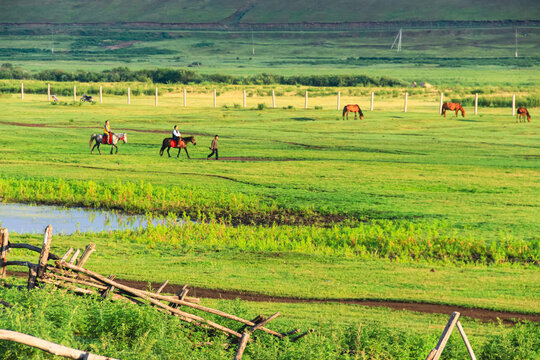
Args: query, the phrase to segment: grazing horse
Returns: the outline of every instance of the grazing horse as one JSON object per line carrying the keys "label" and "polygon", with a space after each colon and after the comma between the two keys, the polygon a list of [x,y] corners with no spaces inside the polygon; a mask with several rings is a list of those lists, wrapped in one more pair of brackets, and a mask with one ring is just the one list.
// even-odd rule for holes
{"label": "grazing horse", "polygon": [[355,119],[357,118],[357,114],[359,114],[361,120],[363,120],[363,116],[364,116],[361,109],[360,108],[357,104],[348,104],[350,105],[346,105],[343,110],[343,120],[347,114],[347,120],[349,112],[354,112],[355,114]]}
{"label": "grazing horse", "polygon": [[[519,122],[522,122],[522,118],[526,117],[528,122],[530,122],[531,117],[528,111],[525,107],[519,107],[517,110],[517,118],[518,120],[519,118]],[[523,118],[523,121],[524,122],[525,120]],[[516,121],[517,123],[518,121],[516,119]]]}
{"label": "grazing horse", "polygon": [[160,152],[160,156],[162,156],[165,149],[166,147],[169,158],[171,156],[169,151],[171,147],[180,149],[179,150],[177,156],[178,157],[179,157],[181,150],[184,149],[189,160],[191,158],[190,157],[187,150],[187,143],[191,143],[196,146],[196,142],[194,137],[192,136],[188,136],[190,137],[182,137],[180,141],[178,143],[171,138],[165,138],[162,143],[162,146]]}
{"label": "grazing horse", "polygon": [[[116,150],[115,154],[119,153],[118,152],[118,148],[117,144],[120,140],[124,142],[125,143],[127,143],[127,133],[113,133],[112,136],[112,142],[109,144],[112,145],[110,154],[114,153],[113,152],[113,149],[116,148]],[[101,156],[100,145],[103,144],[103,135],[101,134],[93,134],[90,139],[89,145],[91,148],[91,153],[92,155],[94,150],[97,146],[98,151]],[[93,147],[92,148],[92,144],[95,139],[95,143]],[[103,145],[110,145],[107,143]]]}
{"label": "grazing horse", "polygon": [[463,107],[462,107],[460,103],[453,103],[447,102],[443,104],[442,108],[441,115],[445,115],[443,116],[446,117],[446,111],[448,110],[455,111],[455,115],[456,117],[458,116],[458,112],[461,111],[462,112],[462,116],[465,117],[465,111]]}

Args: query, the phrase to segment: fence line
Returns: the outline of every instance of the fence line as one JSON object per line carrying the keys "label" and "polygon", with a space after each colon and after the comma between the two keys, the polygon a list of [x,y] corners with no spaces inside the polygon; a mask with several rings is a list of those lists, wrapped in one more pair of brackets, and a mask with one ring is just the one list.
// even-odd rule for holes
{"label": "fence line", "polygon": [[[474,93],[474,115],[478,115],[478,111],[479,93]],[[511,102],[512,116],[516,116],[516,95],[513,93]],[[409,93],[405,91],[404,95],[403,112],[408,112],[408,101]],[[341,91],[336,91],[336,109],[340,110],[341,104]],[[274,88],[271,93],[272,108],[277,109],[277,101]],[[247,108],[247,93],[244,88],[242,91],[242,107]],[[308,90],[305,90],[304,109],[309,109],[309,94]],[[440,92],[439,105],[439,113],[441,113],[444,102],[444,92]],[[375,92],[370,92],[370,111],[374,111],[374,102]],[[212,93],[213,101],[213,107],[217,109],[217,90],[213,89]],[[51,101],[52,94],[51,91],[51,84],[47,83],[47,101]],[[183,106],[187,108],[187,89],[183,88]],[[21,91],[20,89],[21,100],[25,100],[25,90],[24,83],[21,81]],[[99,102],[103,105],[103,86],[99,85]],[[127,105],[131,104],[131,87],[127,87]],[[155,87],[155,106],[158,106],[159,92],[159,88]],[[77,86],[73,85],[73,101],[77,101]]]}

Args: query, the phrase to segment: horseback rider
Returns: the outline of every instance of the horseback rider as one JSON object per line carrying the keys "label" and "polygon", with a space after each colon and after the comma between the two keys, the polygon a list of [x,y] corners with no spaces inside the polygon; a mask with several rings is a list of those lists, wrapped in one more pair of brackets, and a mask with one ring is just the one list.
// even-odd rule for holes
{"label": "horseback rider", "polygon": [[107,144],[109,139],[112,139],[112,134],[113,134],[111,130],[109,120],[106,120],[104,127],[103,142],[105,144]]}
{"label": "horseback rider", "polygon": [[175,125],[173,130],[172,133],[172,138],[174,142],[175,140],[177,144],[179,144],[181,140],[181,134],[178,129],[178,127],[179,126]]}

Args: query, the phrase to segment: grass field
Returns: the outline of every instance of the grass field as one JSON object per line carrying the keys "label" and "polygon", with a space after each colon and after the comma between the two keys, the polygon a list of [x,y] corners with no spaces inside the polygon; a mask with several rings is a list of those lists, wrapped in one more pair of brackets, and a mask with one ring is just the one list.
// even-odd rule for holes
{"label": "grass field", "polygon": [[[191,69],[207,72],[228,74],[271,73],[302,73],[317,74],[358,73],[360,69],[367,66],[378,75],[388,75],[385,68],[392,67],[388,71],[408,80],[414,73],[442,68],[448,70],[455,68],[499,65],[514,70],[539,65],[540,50],[538,46],[540,35],[539,27],[533,23],[518,28],[518,49],[519,57],[515,59],[515,28],[510,25],[496,27],[489,23],[478,27],[412,27],[403,29],[402,52],[389,49],[401,26],[393,24],[377,24],[361,29],[342,28],[304,31],[275,29],[254,31],[244,30],[181,30],[174,28],[150,28],[134,29],[112,26],[105,31],[99,26],[55,25],[31,27],[0,27],[0,61],[13,63],[28,70],[61,69],[65,71],[82,70],[101,70],[121,66],[128,66],[134,69],[162,67],[183,68],[193,64],[201,64]],[[505,84],[499,73],[486,73],[496,78],[491,81],[499,84]],[[458,72],[455,76],[462,79],[453,85],[459,84],[467,78]],[[432,81],[428,77],[411,79],[418,81]]]}
{"label": "grass field", "polygon": [[433,2],[416,1],[414,5],[404,6],[401,2],[394,0],[386,2],[384,6],[372,1],[360,3],[350,0],[340,0],[331,4],[321,1],[297,1],[293,3],[282,1],[267,1],[248,2],[237,0],[222,2],[213,0],[195,3],[184,0],[168,1],[164,3],[157,1],[117,1],[113,3],[101,0],[97,0],[90,3],[80,4],[64,0],[53,2],[38,2],[31,0],[7,1],[0,6],[0,22],[13,23],[108,23],[131,22],[182,23],[219,23],[223,25],[242,23],[283,23],[369,21],[374,22],[408,20],[434,21],[449,20],[533,20],[539,17],[538,9],[529,0],[519,0],[509,4],[501,0],[496,0],[487,4],[482,3],[472,5],[462,0],[456,1],[450,4],[438,0]]}
{"label": "grass field", "polygon": [[[62,104],[51,105],[42,94],[27,94],[22,102],[17,94],[1,94],[0,197],[7,201],[36,202],[119,209],[139,213],[188,215],[203,222],[178,229],[159,227],[139,231],[55,236],[53,251],[61,253],[71,246],[81,247],[93,241],[99,250],[88,263],[90,269],[124,278],[189,284],[197,286],[306,298],[405,300],[538,314],[540,250],[538,224],[540,197],[539,127],[536,118],[539,108],[528,108],[533,116],[531,123],[516,123],[509,108],[480,108],[477,117],[469,107],[465,118],[438,115],[438,88],[410,90],[408,113],[403,113],[402,89],[310,89],[309,110],[303,110],[305,87],[280,87],[277,99],[278,109],[271,109],[270,86],[248,86],[247,109],[233,106],[242,102],[241,87],[218,86],[218,108],[213,108],[210,93],[216,84],[189,85],[187,109],[181,106],[181,85],[160,85],[159,107],[151,96],[132,96],[132,104],[127,106],[125,96],[106,95],[104,104],[75,104],[67,94],[60,97]],[[283,311],[278,327],[316,327],[317,335],[298,346],[272,344],[263,338],[249,355],[253,360],[279,353],[282,358],[361,358],[362,350],[370,358],[419,358],[435,344],[447,317],[341,304],[274,304],[205,300],[207,304],[244,313]],[[524,330],[464,320],[478,354],[500,354],[498,359],[510,359],[520,341],[538,329],[534,323]],[[128,131],[128,144],[121,144],[118,156],[89,154],[88,141],[92,133],[99,133],[105,119],[110,119],[114,132]],[[188,148],[193,159],[158,157],[160,143],[177,123],[183,134],[196,136],[197,146]],[[377,92],[374,112],[366,111],[364,120],[342,120],[334,94],[341,90],[341,104],[356,103],[368,110],[370,90]],[[147,348],[137,356],[111,340],[91,342],[94,350],[105,354],[103,343],[130,359],[156,355],[163,344],[155,340],[156,348]],[[221,349],[201,350],[185,339],[179,341],[193,358],[217,358],[229,356]],[[520,83],[498,69],[512,84],[494,84],[487,96],[510,96]],[[205,161],[213,134],[220,134],[220,161]],[[537,71],[523,70],[531,82],[518,93],[521,98],[536,94]],[[446,96],[469,96],[476,85],[474,78],[466,86],[445,88]],[[446,358],[464,358],[466,352],[455,337]],[[12,241],[40,244],[40,237],[12,234]],[[442,83],[465,74],[447,72],[439,75]],[[528,345],[524,358],[537,356],[536,344]],[[401,346],[387,344],[388,337],[407,342]],[[489,79],[487,72],[477,72],[476,79]],[[45,83],[30,82],[27,87],[44,87]],[[20,258],[21,252],[13,251],[9,259]],[[90,84],[77,84],[80,94]],[[65,344],[81,345],[76,337]],[[131,83],[132,88],[154,85]],[[106,84],[115,88],[128,84]]]}

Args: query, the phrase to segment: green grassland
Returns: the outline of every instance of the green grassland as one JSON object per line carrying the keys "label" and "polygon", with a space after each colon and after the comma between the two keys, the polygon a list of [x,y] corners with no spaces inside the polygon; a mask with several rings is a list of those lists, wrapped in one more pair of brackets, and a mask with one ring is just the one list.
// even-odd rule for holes
{"label": "green grassland", "polygon": [[[90,269],[130,279],[184,283],[199,286],[303,298],[403,300],[539,314],[538,288],[540,182],[537,107],[528,108],[533,116],[531,123],[516,123],[509,107],[480,108],[477,117],[469,106],[465,118],[438,115],[438,90],[444,90],[448,97],[469,97],[483,84],[484,96],[507,97],[516,91],[519,100],[536,96],[537,70],[496,70],[508,83],[495,83],[487,68],[475,74],[473,68],[458,72],[420,69],[418,73],[437,74],[441,86],[433,89],[377,88],[310,88],[299,86],[247,86],[247,109],[241,108],[243,86],[211,84],[188,85],[188,108],[181,107],[181,85],[160,85],[159,106],[155,108],[153,96],[133,95],[129,106],[125,96],[111,95],[128,84],[103,84],[107,89],[103,104],[79,104],[66,91],[55,106],[42,94],[27,94],[22,102],[17,94],[0,94],[0,133],[0,197],[5,201],[35,202],[111,209],[165,216],[171,212],[201,221],[181,228],[160,225],[147,230],[54,236],[53,251],[59,253],[94,242],[98,248],[87,264]],[[353,358],[390,359],[422,358],[435,344],[447,317],[340,304],[275,304],[203,300],[205,304],[250,317],[260,313],[283,312],[274,325],[280,330],[296,327],[316,329],[316,333],[297,344],[277,343],[261,335],[245,358]],[[180,352],[188,358],[225,358],[235,350],[220,348],[221,338],[181,326],[155,313],[93,300],[74,300],[68,295],[47,295],[37,291],[27,296],[2,289],[1,298],[18,303],[52,303],[47,309],[32,305],[32,315],[41,322],[27,322],[17,306],[3,321],[5,327],[27,332],[69,345],[124,358],[174,358]],[[521,348],[520,357],[533,359],[539,350],[533,341],[537,325],[509,327],[463,319],[478,356],[509,360]],[[128,131],[128,143],[120,145],[119,155],[90,155],[88,143],[91,133],[99,133],[105,119],[110,119],[114,132]],[[184,135],[195,134],[197,145],[188,147],[193,159],[158,157],[160,143],[176,123]],[[375,112],[365,111],[365,120],[343,120],[336,106],[336,91],[342,91],[341,104],[358,103],[367,110],[372,89],[376,93]],[[60,317],[80,320],[60,333],[50,320],[68,299],[69,304]],[[220,134],[220,161],[205,161],[213,134]],[[466,358],[465,349],[454,336],[445,358]],[[40,236],[11,234],[11,241],[40,244]],[[160,327],[178,328],[173,342],[163,343]],[[29,353],[27,349],[11,346],[7,348],[12,358]],[[403,113],[403,91],[410,91],[408,113]],[[270,89],[276,89],[278,109],[271,109]],[[127,338],[127,333],[141,333],[147,344]],[[461,86],[445,86],[463,75],[468,80]],[[210,92],[218,88],[218,108],[213,108]],[[25,81],[27,88],[44,89],[45,83]],[[310,90],[309,110],[303,110],[305,89]],[[152,89],[154,84],[130,83],[131,88]],[[10,260],[26,257],[20,249],[10,252]],[[79,94],[97,85],[77,83]],[[73,83],[53,83],[53,89],[70,88]],[[24,324],[52,324],[40,331]],[[103,315],[87,319],[84,308]],[[16,86],[18,81],[3,81],[1,86]],[[197,344],[207,341],[215,342],[208,348]],[[89,332],[91,328],[119,330]]]}
{"label": "green grassland", "polygon": [[409,20],[431,21],[451,20],[455,21],[478,20],[533,20],[539,18],[540,12],[531,0],[520,0],[510,3],[500,0],[471,4],[463,0],[455,1],[450,4],[443,1],[417,1],[406,5],[399,1],[391,0],[385,2],[341,0],[330,3],[322,1],[299,1],[291,2],[266,0],[253,2],[238,0],[224,2],[213,0],[194,3],[184,0],[162,2],[158,1],[128,1],[124,0],[111,2],[100,0],[84,3],[63,0],[55,1],[38,1],[32,0],[14,1],[3,1],[0,7],[0,22],[13,23],[89,23],[146,22],[169,23],[194,23],[219,22],[223,24],[252,23],[279,23],[368,21],[372,22]]}
{"label": "green grassland", "polygon": [[[36,336],[79,349],[123,359],[221,359],[233,357],[237,347],[230,339],[185,324],[154,309],[132,305],[79,297],[60,291],[50,290],[26,292],[1,288],[0,293],[3,300],[18,305],[3,309],[0,326]],[[277,340],[265,334],[255,334],[244,355],[244,359],[326,359],[330,358],[349,359],[416,359],[424,357],[436,343],[447,317],[443,315],[410,314],[406,319],[397,311],[326,304],[315,305],[307,309],[296,304],[281,304],[282,315],[267,326],[280,331],[287,331],[293,328],[313,328],[316,332],[295,343],[288,340]],[[517,356],[521,359],[534,359],[538,354],[538,328],[531,324],[508,327],[503,325],[487,324],[460,318],[478,357],[493,359],[509,359]],[[276,304],[207,300],[204,304],[249,318],[259,313],[274,313]],[[49,359],[53,357],[38,350],[3,340],[0,345],[4,359]],[[456,331],[450,339],[441,359],[467,359],[467,354]],[[235,326],[226,322],[225,326]]]}
{"label": "green grassland", "polygon": [[[175,105],[182,100],[175,96],[162,97],[162,106],[152,107],[153,98],[134,99],[137,105],[123,105],[125,99],[107,100],[109,104],[80,106],[53,106],[34,95],[21,102],[13,97],[4,97],[0,100],[5,110],[0,116],[2,130],[5,134],[1,154],[3,176],[76,179],[114,182],[119,181],[144,182],[163,187],[189,186],[201,191],[202,206],[194,205],[197,210],[212,208],[212,201],[203,192],[224,192],[239,193],[261,199],[256,207],[285,208],[300,212],[309,211],[325,215],[341,215],[358,220],[372,219],[445,220],[461,235],[491,240],[510,237],[529,241],[537,237],[538,194],[537,123],[516,124],[508,109],[483,109],[478,116],[442,118],[437,112],[438,103],[433,98],[431,103],[422,95],[410,96],[409,113],[400,112],[402,99],[392,97],[379,103],[380,111],[368,112],[364,121],[342,121],[340,111],[333,110],[335,98],[327,97],[327,110],[300,110],[303,97],[289,97],[296,109],[254,110],[194,107],[185,108]],[[120,153],[117,157],[89,155],[88,140],[91,134],[99,132],[104,119],[111,119],[115,131],[129,130],[129,144],[120,146]],[[185,134],[194,133],[200,145],[190,149],[193,160],[187,161],[183,153],[181,161],[158,156],[161,141],[176,122]],[[214,134],[221,134],[221,156],[261,158],[269,161],[233,161],[215,162],[199,161],[206,157],[208,144]],[[220,103],[241,103],[241,94],[230,93],[220,96]],[[190,212],[188,206],[172,206],[161,211]],[[40,128],[12,125],[7,122],[46,125]],[[21,146],[21,138],[35,142],[31,147]],[[367,98],[349,98],[361,104],[367,102]],[[198,104],[211,103],[211,98],[201,98]],[[261,101],[250,98],[250,108]],[[311,98],[313,106],[318,98]],[[217,213],[221,205],[214,205]],[[149,132],[159,130],[164,134]]]}
{"label": "green grassland", "polygon": [[[181,30],[173,28],[154,29],[150,28],[136,29],[112,26],[105,29],[94,26],[56,25],[22,28],[10,26],[0,27],[0,61],[13,63],[31,71],[56,68],[66,71],[81,70],[101,70],[123,65],[135,69],[161,67],[184,68],[191,64],[203,64],[196,68],[207,73],[244,74],[266,72],[284,74],[310,73],[315,74],[359,73],[362,67],[369,67],[380,75],[385,75],[386,67],[397,68],[398,77],[409,77],[423,68],[431,69],[440,67],[489,66],[499,65],[509,68],[521,68],[539,65],[539,29],[535,24],[524,25],[518,29],[519,57],[515,58],[515,47],[514,28],[510,26],[495,26],[487,24],[479,27],[403,28],[403,49],[400,53],[390,49],[400,25],[382,25],[363,29],[295,30],[261,30],[252,32],[244,30]],[[496,79],[497,84],[505,84],[500,79]],[[417,79],[430,82],[429,78]]]}

